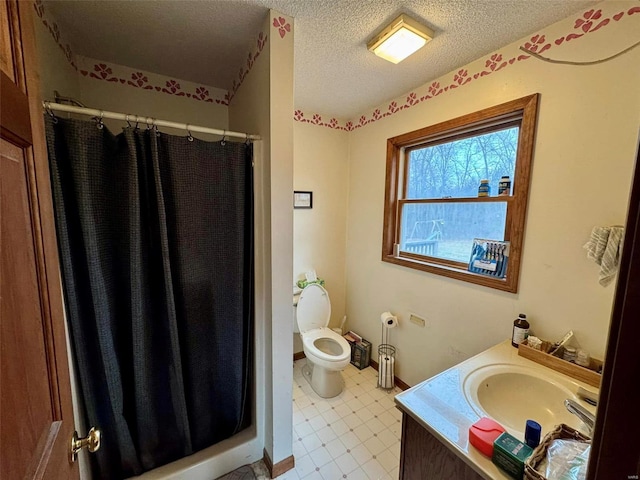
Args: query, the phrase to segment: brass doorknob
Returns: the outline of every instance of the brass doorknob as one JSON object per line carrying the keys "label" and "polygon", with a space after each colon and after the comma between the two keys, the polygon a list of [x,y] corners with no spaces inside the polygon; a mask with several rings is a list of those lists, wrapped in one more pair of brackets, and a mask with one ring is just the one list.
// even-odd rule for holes
{"label": "brass doorknob", "polygon": [[78,453],[81,449],[86,448],[92,453],[100,449],[101,441],[101,433],[99,429],[92,427],[85,438],[79,438],[77,431],[75,431],[71,440],[70,456],[70,460],[73,464],[77,459]]}

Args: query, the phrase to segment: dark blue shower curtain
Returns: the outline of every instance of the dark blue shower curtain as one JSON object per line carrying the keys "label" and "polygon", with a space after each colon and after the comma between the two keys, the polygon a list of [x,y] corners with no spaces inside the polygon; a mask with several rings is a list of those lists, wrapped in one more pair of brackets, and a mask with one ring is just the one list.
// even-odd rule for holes
{"label": "dark blue shower curtain", "polygon": [[252,148],[244,143],[201,141],[128,127],[117,135],[91,121],[46,117],[47,137],[67,316],[88,424],[102,429],[102,448],[94,455],[93,470],[98,479],[118,479],[136,475],[185,456],[234,435],[251,424],[253,372],[253,197]]}

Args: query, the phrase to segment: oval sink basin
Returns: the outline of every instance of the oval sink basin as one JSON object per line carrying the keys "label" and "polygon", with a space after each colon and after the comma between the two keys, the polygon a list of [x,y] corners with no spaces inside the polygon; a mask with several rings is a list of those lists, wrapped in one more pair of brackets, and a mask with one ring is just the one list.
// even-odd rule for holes
{"label": "oval sink basin", "polygon": [[465,378],[463,387],[467,399],[478,415],[491,417],[505,427],[523,437],[526,421],[531,418],[541,424],[543,436],[558,424],[563,423],[584,431],[582,424],[578,418],[567,411],[564,405],[564,400],[570,398],[577,401],[577,398],[568,387],[572,386],[570,382],[562,382],[535,369],[509,364],[495,364],[481,367],[473,371]]}

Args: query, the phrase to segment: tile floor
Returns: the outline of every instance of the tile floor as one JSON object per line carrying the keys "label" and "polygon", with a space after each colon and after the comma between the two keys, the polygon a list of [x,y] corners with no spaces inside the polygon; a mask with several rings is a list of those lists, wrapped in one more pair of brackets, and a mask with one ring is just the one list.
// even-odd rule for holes
{"label": "tile floor", "polygon": [[370,367],[360,371],[350,363],[343,373],[345,388],[340,395],[331,399],[323,399],[314,392],[301,372],[306,359],[294,362],[293,381],[293,453],[295,457],[295,469],[280,476],[278,480],[398,480],[401,430],[401,412],[395,408],[393,398],[401,390],[397,387],[390,392],[377,388],[377,372]]}

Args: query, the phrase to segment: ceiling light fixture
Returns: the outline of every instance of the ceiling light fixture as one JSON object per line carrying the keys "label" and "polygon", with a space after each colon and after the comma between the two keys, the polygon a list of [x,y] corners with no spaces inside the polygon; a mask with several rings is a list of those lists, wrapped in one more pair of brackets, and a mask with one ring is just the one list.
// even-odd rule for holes
{"label": "ceiling light fixture", "polygon": [[431,29],[419,23],[406,15],[402,14],[393,21],[371,40],[367,44],[368,49],[378,56],[395,64],[401,61],[425,45],[428,41],[432,40],[434,33]]}

